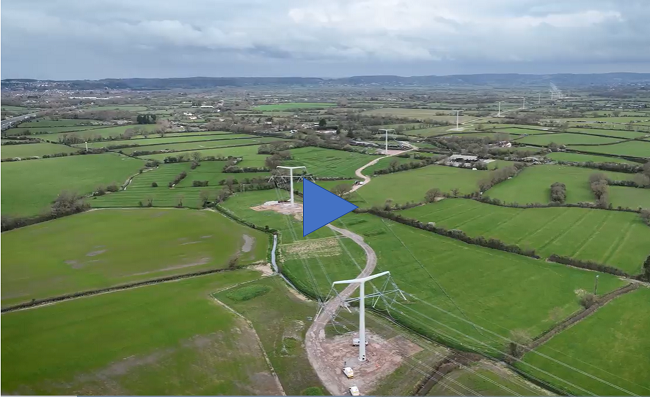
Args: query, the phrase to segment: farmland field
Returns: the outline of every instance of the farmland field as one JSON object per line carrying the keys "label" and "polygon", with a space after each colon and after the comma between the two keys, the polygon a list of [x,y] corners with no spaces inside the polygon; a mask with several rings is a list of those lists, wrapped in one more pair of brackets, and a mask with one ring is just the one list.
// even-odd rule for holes
{"label": "farmland field", "polygon": [[86,126],[79,125],[63,126],[41,127],[37,127],[23,128],[22,124],[16,128],[8,131],[8,135],[21,135],[25,132],[30,132],[26,135],[33,135],[37,138],[42,139],[52,140],[52,134],[56,134],[66,132],[74,132],[90,130],[102,128],[106,128],[107,127],[100,126],[84,125]]}
{"label": "farmland field", "polygon": [[650,209],[650,189],[644,188],[636,188],[616,186],[609,186],[609,197],[611,204],[615,207],[631,208],[632,209],[645,208]]}
{"label": "farmland field", "polygon": [[[565,183],[567,192],[566,203],[596,202],[589,185],[589,175],[596,173],[602,173],[598,170],[576,167],[552,165],[540,165],[526,168],[510,180],[500,183],[486,192],[486,196],[498,199],[504,202],[524,204],[533,203],[547,203],[551,202],[550,193],[550,185],[556,182]],[[610,178],[616,180],[632,180],[634,175],[614,172],[602,172]]]}
{"label": "farmland field", "polygon": [[142,280],[212,269],[223,269],[228,267],[230,259],[238,256],[238,263],[244,265],[265,259],[268,243],[266,234],[243,226],[217,213],[209,211],[195,211],[168,209],[129,209],[125,210],[101,210],[76,215],[16,230],[3,234],[3,241],[6,245],[2,252],[2,300],[3,306],[14,303],[80,291],[107,287]]}
{"label": "farmland field", "polygon": [[492,125],[486,124],[483,129],[488,130],[495,128],[495,132],[509,133],[515,135],[539,135],[548,134],[548,132],[540,128],[536,128],[532,126],[529,128],[518,128],[514,127],[502,128],[498,125]]}
{"label": "farmland field", "polygon": [[366,164],[377,157],[354,152],[350,152],[319,148],[309,147],[305,148],[291,149],[293,159],[288,161],[283,162],[283,166],[307,166],[307,172],[319,177],[355,177],[355,170]]}
{"label": "farmland field", "polygon": [[52,120],[43,118],[41,119],[36,119],[32,121],[27,121],[20,124],[19,128],[46,127],[76,126],[85,125],[90,125],[93,123],[102,123],[98,120],[82,119],[66,119]]}
{"label": "farmland field", "polygon": [[584,146],[579,148],[580,150],[588,152],[611,154],[616,155],[638,157],[650,159],[650,142],[646,141],[634,140],[636,141],[628,141],[612,145],[594,146]]}
{"label": "farmland field", "polygon": [[201,395],[227,395],[250,394],[275,395],[280,393],[273,379],[253,332],[244,321],[216,303],[209,294],[234,284],[255,279],[260,273],[242,270],[150,286],[66,302],[33,310],[2,314],[2,355],[3,393],[20,394],[102,395],[111,394],[142,395],[154,394]]}
{"label": "farmland field", "polygon": [[[650,313],[647,309],[647,305],[650,300],[650,290],[645,287],[619,297],[576,325],[557,335],[536,350],[540,353],[546,355],[549,359],[534,353],[529,353],[524,357],[524,361],[566,381],[561,381],[523,364],[516,365],[531,372],[538,377],[551,382],[576,395],[591,393],[598,395],[650,395],[650,340],[646,337],[650,331]],[[568,365],[603,380],[591,378],[551,361],[552,358]],[[618,385],[621,389],[615,388],[603,382]]]}
{"label": "farmland field", "polygon": [[[262,155],[258,154],[259,145],[248,145],[250,146],[231,147],[221,148],[203,149],[197,151],[204,157],[208,156],[223,157],[233,156],[236,157],[243,157],[246,164],[246,166],[257,167],[263,167],[267,154]],[[139,156],[145,159],[153,159],[163,161],[166,157],[173,156],[177,157],[181,155],[189,156],[195,151],[187,151],[183,152],[165,153],[159,154],[145,155]],[[238,165],[244,166],[243,162]]]}
{"label": "farmland field", "polygon": [[[577,134],[559,133],[555,133],[551,134],[540,134],[528,136],[517,140],[518,143],[542,145],[548,145],[551,143],[555,143],[559,145],[595,144],[601,144],[618,142],[620,139]],[[588,148],[583,150],[589,150]]]}
{"label": "farmland field", "polygon": [[365,207],[377,204],[381,205],[388,199],[394,200],[392,202],[403,204],[409,201],[419,202],[424,200],[425,193],[432,188],[438,188],[444,192],[450,192],[455,188],[459,189],[460,194],[467,194],[478,190],[477,183],[480,179],[488,175],[488,171],[476,171],[444,166],[433,165],[422,168],[373,177],[372,182],[355,192],[359,198],[352,201],[357,205]]}
{"label": "farmland field", "polygon": [[79,150],[68,146],[48,143],[35,143],[33,144],[7,145],[3,145],[1,149],[1,154],[2,158],[14,157],[18,157],[22,158],[32,156],[42,156],[47,154],[66,153],[71,153]]}
{"label": "farmland field", "polygon": [[605,135],[617,138],[634,139],[643,137],[646,133],[632,131],[620,130],[597,129],[595,128],[570,128],[567,132],[579,132],[595,134],[601,135]]}
{"label": "farmland field", "polygon": [[634,165],[638,165],[638,163],[615,157],[611,157],[594,155],[581,154],[577,153],[561,152],[555,152],[545,155],[550,159],[558,161],[581,162],[590,162],[600,163],[611,162],[629,164]]}
{"label": "farmland field", "polygon": [[223,147],[255,145],[263,144],[282,140],[281,138],[246,136],[236,137],[236,136],[231,139],[226,139],[200,140],[196,142],[158,144],[149,146],[145,145],[135,147],[120,149],[124,154],[130,154],[136,151],[148,151],[163,150],[165,149],[177,151],[198,150]]}
{"label": "farmland field", "polygon": [[483,236],[487,238],[495,238],[509,244],[515,244],[528,249],[535,249],[538,255],[545,257],[555,254],[589,260],[619,268],[631,274],[640,273],[645,258],[650,254],[650,228],[642,222],[638,214],[577,208],[533,208],[525,209],[502,207],[464,199],[446,199],[439,202],[409,209],[399,212],[405,217],[417,219],[425,223],[434,222],[438,226],[448,229],[459,229],[471,236]]}
{"label": "farmland field", "polygon": [[254,109],[264,111],[280,111],[284,110],[305,109],[315,109],[332,107],[337,105],[333,103],[279,103],[277,104],[259,105],[254,107]]}
{"label": "farmland field", "polygon": [[130,176],[134,174],[144,165],[143,161],[114,154],[98,154],[100,155],[74,156],[42,160],[37,160],[3,163],[2,168],[2,183],[3,187],[2,204],[2,215],[27,216],[36,215],[42,210],[48,208],[53,200],[64,190],[85,194],[91,193],[99,185],[104,185],[116,182],[119,186]]}
{"label": "farmland field", "polygon": [[[553,326],[561,319],[580,309],[578,292],[593,289],[594,275],[590,272],[468,244],[418,229],[378,218],[368,214],[347,214],[334,223],[363,236],[366,242],[372,246],[379,258],[377,271],[389,270],[398,286],[418,298],[409,298],[408,304],[398,303],[391,311],[392,316],[428,336],[443,340],[455,346],[462,344],[499,356],[504,343],[479,331],[464,321],[466,319],[498,334],[507,336],[509,330],[524,329],[531,335],[537,335]],[[613,276],[600,274],[598,294],[602,294],[627,284]],[[442,327],[436,321],[443,322],[455,332]],[[453,305],[447,296],[455,300]]]}
{"label": "farmland field", "polygon": [[[39,136],[40,139],[56,142],[60,139],[67,135],[74,135],[82,138],[91,139],[99,137],[105,138],[112,137],[118,137],[128,129],[139,127],[143,128],[149,131],[154,131],[157,127],[156,125],[151,124],[147,125],[129,125],[109,127],[94,128],[81,131],[67,132],[62,132]],[[64,129],[68,127],[60,127]]]}
{"label": "farmland field", "polygon": [[[178,134],[172,135],[167,133],[164,138],[155,137],[151,138],[141,138],[126,140],[111,140],[87,143],[89,148],[99,148],[114,145],[121,145],[136,144],[142,146],[163,144],[170,143],[176,143],[209,140],[230,139],[240,137],[244,137],[247,135],[241,134],[233,134],[226,132],[198,133],[197,132],[189,132],[182,135]],[[77,144],[78,147],[85,147],[85,144]]]}
{"label": "farmland field", "polygon": [[[310,365],[303,347],[305,334],[307,327],[305,320],[317,311],[317,305],[313,302],[303,300],[290,291],[280,277],[268,277],[241,287],[215,294],[216,298],[224,302],[252,322],[261,340],[265,350],[284,388],[288,395],[304,395],[303,391],[310,387],[318,387],[320,382],[316,374]],[[241,299],[240,294],[243,289],[264,291],[263,295],[248,299]]]}
{"label": "farmland field", "polygon": [[[429,119],[438,121],[456,122],[456,117],[455,112],[432,109],[418,109],[396,108],[380,108],[378,109],[374,109],[363,112],[364,115],[384,116],[401,117],[416,119]],[[468,116],[460,115],[460,123],[474,118],[473,116]],[[435,115],[438,113],[444,113],[444,115]]]}

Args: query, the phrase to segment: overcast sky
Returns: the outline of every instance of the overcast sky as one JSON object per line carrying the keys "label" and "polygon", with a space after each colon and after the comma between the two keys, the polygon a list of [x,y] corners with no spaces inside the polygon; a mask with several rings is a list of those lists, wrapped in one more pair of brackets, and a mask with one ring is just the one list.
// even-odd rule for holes
{"label": "overcast sky", "polygon": [[268,76],[296,76],[335,77],[378,74],[415,75],[478,73],[581,73],[623,71],[650,72],[650,0],[202,0],[3,0],[1,4],[2,78],[93,79],[113,77]]}

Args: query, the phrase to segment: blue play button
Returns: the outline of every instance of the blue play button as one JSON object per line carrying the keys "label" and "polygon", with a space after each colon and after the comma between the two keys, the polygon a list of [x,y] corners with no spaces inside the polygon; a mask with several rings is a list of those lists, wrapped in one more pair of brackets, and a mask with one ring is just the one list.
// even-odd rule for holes
{"label": "blue play button", "polygon": [[352,211],[358,207],[310,181],[304,179],[303,184],[303,237],[326,225],[331,222]]}

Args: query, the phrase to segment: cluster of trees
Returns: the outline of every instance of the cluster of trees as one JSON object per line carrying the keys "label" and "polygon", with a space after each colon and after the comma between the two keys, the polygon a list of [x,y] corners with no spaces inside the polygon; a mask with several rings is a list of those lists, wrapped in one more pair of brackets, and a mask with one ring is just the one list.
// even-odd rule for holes
{"label": "cluster of trees", "polygon": [[631,277],[629,274],[617,268],[592,261],[581,260],[579,259],[553,254],[549,256],[548,260],[554,262],[564,264],[570,266],[592,270],[624,277]]}
{"label": "cluster of trees", "polygon": [[13,145],[30,144],[39,143],[41,142],[37,139],[32,139],[24,137],[14,137],[16,138],[11,138],[11,140],[7,140],[7,141],[2,143],[2,146],[9,145]]}
{"label": "cluster of trees", "polygon": [[153,114],[138,114],[136,118],[136,122],[139,124],[156,124],[157,115]]}
{"label": "cluster of trees", "polygon": [[640,212],[640,216],[643,221],[649,226],[650,226],[650,209],[642,209]]}
{"label": "cluster of trees", "polygon": [[350,192],[352,188],[352,186],[348,184],[339,184],[330,189],[330,191],[340,197]]}
{"label": "cluster of trees", "polygon": [[413,161],[408,163],[404,163],[400,164],[398,160],[393,159],[387,168],[375,170],[373,173],[375,175],[381,175],[410,170],[420,168],[434,163],[434,161],[429,162],[425,161]]}
{"label": "cluster of trees", "polygon": [[426,203],[432,203],[445,196],[441,191],[439,188],[432,188],[425,193],[425,198],[424,198]]}
{"label": "cluster of trees", "polygon": [[604,171],[611,171],[625,173],[630,173],[632,174],[642,172],[644,166],[624,163],[608,162],[601,163],[588,161],[589,162],[579,162],[561,161],[556,162],[561,165],[565,165],[581,167],[586,168],[596,169]]}
{"label": "cluster of trees", "polygon": [[517,175],[519,171],[523,169],[526,165],[522,163],[515,163],[514,165],[501,168],[495,170],[489,173],[487,177],[482,179],[478,181],[478,186],[481,192],[485,192],[497,184],[502,182]]}
{"label": "cluster of trees", "polygon": [[207,187],[209,182],[210,181],[201,181],[195,180],[192,182],[192,186],[195,187]]}
{"label": "cluster of trees", "polygon": [[105,186],[101,185],[96,188],[94,194],[93,192],[93,196],[103,196],[107,192],[111,192],[113,193],[119,191],[119,187],[116,182],[113,182],[113,183],[107,186]]}
{"label": "cluster of trees", "polygon": [[551,200],[552,202],[561,204],[565,203],[566,199],[566,186],[564,183],[556,182],[551,185]]}
{"label": "cluster of trees", "polygon": [[176,185],[177,184],[187,176],[187,172],[183,171],[175,177],[173,181],[169,182],[168,185],[170,188]]}
{"label": "cluster of trees", "polygon": [[275,154],[282,151],[286,151],[293,148],[301,147],[305,146],[304,142],[298,141],[278,141],[276,142],[272,142],[268,144],[264,144],[259,146],[258,150],[258,154]]}
{"label": "cluster of trees", "polygon": [[463,231],[455,229],[450,230],[437,226],[432,223],[425,224],[416,219],[405,218],[401,215],[393,212],[385,211],[375,208],[371,208],[368,212],[387,219],[410,226],[462,241],[466,243],[504,251],[539,259],[534,250],[528,249],[524,249],[516,245],[507,244],[497,239],[492,238],[488,239],[482,236],[472,237],[466,235]]}
{"label": "cluster of trees", "polygon": [[68,215],[79,213],[87,210],[91,207],[85,200],[83,196],[79,195],[75,192],[63,191],[57,197],[48,211],[39,215],[32,217],[17,217],[2,215],[1,220],[1,230],[5,231],[42,222],[59,218]]}
{"label": "cluster of trees", "polygon": [[289,160],[293,159],[292,158],[291,152],[287,151],[280,151],[270,156],[265,159],[265,166],[270,170],[274,170],[277,166],[281,165],[283,161]]}
{"label": "cluster of trees", "polygon": [[643,268],[643,272],[638,278],[643,281],[650,282],[650,255],[649,255],[644,262]]}
{"label": "cluster of trees", "polygon": [[[166,157],[163,161],[165,163],[175,163],[192,161],[197,163],[201,161],[228,161],[236,157],[231,156],[225,157],[207,156],[203,157],[199,152],[194,152],[190,155],[184,154],[180,154],[177,156],[170,156]],[[137,157],[136,153],[141,153],[139,152],[134,152],[133,155]]]}
{"label": "cluster of trees", "polygon": [[596,199],[596,205],[600,208],[607,208],[609,201],[609,196],[608,179],[606,175],[602,173],[595,173],[590,175],[589,179],[590,187]]}
{"label": "cluster of trees", "polygon": [[79,155],[84,155],[99,154],[104,153],[108,150],[101,148],[94,148],[87,151],[83,150],[79,150],[76,152],[66,152],[50,154],[46,154],[41,156],[17,157],[3,158],[0,161],[3,162],[9,162],[29,160],[36,160],[42,158],[44,159],[51,158],[65,157]]}

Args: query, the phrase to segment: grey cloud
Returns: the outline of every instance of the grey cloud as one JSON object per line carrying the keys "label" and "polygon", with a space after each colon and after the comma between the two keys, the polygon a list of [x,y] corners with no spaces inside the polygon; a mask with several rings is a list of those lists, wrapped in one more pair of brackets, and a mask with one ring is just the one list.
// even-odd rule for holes
{"label": "grey cloud", "polygon": [[493,0],[489,1],[455,0],[283,0],[197,0],[175,1],[153,0],[5,0],[2,5],[3,77],[88,78],[139,76],[238,75],[293,75],[326,76],[375,73],[379,71],[394,74],[440,74],[458,72],[544,72],[647,69],[650,61],[650,4],[644,0],[611,1],[599,0]]}

